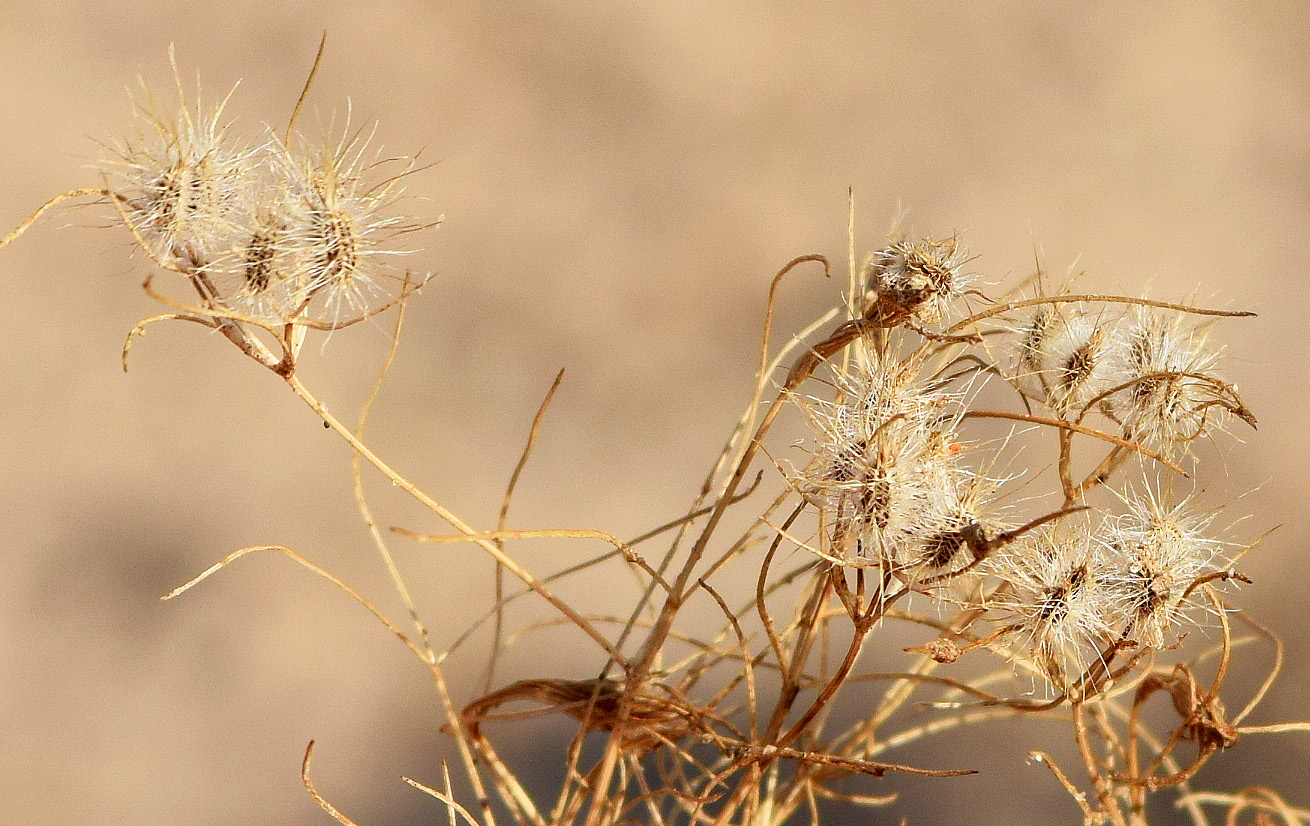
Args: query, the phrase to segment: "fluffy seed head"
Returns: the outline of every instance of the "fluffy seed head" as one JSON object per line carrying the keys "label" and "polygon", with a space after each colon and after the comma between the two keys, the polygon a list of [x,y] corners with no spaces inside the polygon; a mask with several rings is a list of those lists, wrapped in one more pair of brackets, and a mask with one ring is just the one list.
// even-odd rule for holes
{"label": "fluffy seed head", "polygon": [[937,586],[956,585],[958,577],[954,576],[971,568],[987,554],[987,539],[998,532],[998,526],[988,511],[989,501],[995,491],[996,480],[966,472],[956,464],[943,464],[938,486],[925,498],[923,523],[915,535],[909,536],[900,551],[900,567],[896,572],[903,581],[920,588],[925,581],[933,581]]}
{"label": "fluffy seed head", "polygon": [[227,97],[211,108],[203,106],[198,96],[190,109],[178,83],[179,103],[176,115],[164,115],[142,83],[142,100],[133,101],[138,130],[134,136],[109,148],[113,156],[103,164],[114,196],[131,228],[153,259],[167,267],[193,272],[211,266],[247,222],[250,200],[249,181],[254,152],[236,141],[223,118]]}
{"label": "fluffy seed head", "polygon": [[383,162],[375,160],[369,150],[370,136],[343,138],[336,147],[310,146],[294,152],[282,149],[275,154],[273,166],[282,183],[281,213],[285,216],[285,244],[298,262],[298,284],[304,310],[312,317],[335,321],[345,313],[365,313],[373,299],[388,292],[385,282],[395,280],[385,259],[403,252],[387,244],[397,235],[416,228],[388,212],[400,195],[398,183],[407,168],[381,180]]}
{"label": "fluffy seed head", "polygon": [[1184,596],[1197,580],[1222,568],[1224,561],[1220,553],[1220,543],[1205,533],[1213,517],[1193,515],[1186,500],[1172,507],[1163,504],[1156,493],[1127,496],[1128,512],[1106,521],[1101,530],[1109,555],[1111,585],[1116,594],[1118,611],[1131,636],[1146,645],[1157,648],[1166,645],[1171,630],[1188,622],[1196,603]]}
{"label": "fluffy seed head", "polygon": [[1109,622],[1116,594],[1110,589],[1103,551],[1087,531],[1076,532],[1060,527],[1039,532],[1033,539],[1014,544],[988,561],[989,571],[1009,583],[996,602],[1002,622],[1006,622],[1016,645],[1030,656],[1054,686],[1065,689],[1084,672],[1112,632]]}
{"label": "fluffy seed head", "polygon": [[218,312],[275,324],[302,321],[348,324],[398,293],[403,281],[388,264],[388,257],[406,252],[393,243],[397,236],[424,227],[394,213],[402,179],[414,169],[410,158],[383,159],[370,147],[372,134],[348,131],[336,144],[315,144],[296,135],[287,143],[267,132],[261,143],[250,144],[237,140],[223,114],[231,94],[213,107],[188,103],[179,80],[177,114],[164,114],[144,86],[134,107],[138,130],[132,138],[110,146],[111,158],[104,164],[113,200],[139,245],[162,267],[195,277],[203,302]]}
{"label": "fluffy seed head", "polygon": [[1098,317],[1051,310],[1043,307],[1025,329],[1020,344],[1020,364],[1025,373],[1035,374],[1049,405],[1061,414],[1078,413],[1082,407],[1113,386],[1121,371],[1120,343],[1112,323]]}
{"label": "fluffy seed head", "polygon": [[301,262],[295,245],[290,237],[291,225],[284,205],[279,198],[265,194],[242,238],[233,248],[214,277],[222,292],[222,298],[229,307],[257,318],[285,322],[293,319],[304,302],[302,291],[298,287]]}
{"label": "fluffy seed head", "polygon": [[1215,408],[1230,407],[1232,394],[1226,385],[1207,375],[1218,359],[1218,352],[1205,349],[1205,338],[1182,329],[1178,317],[1171,321],[1158,312],[1138,313],[1128,333],[1124,359],[1126,376],[1133,383],[1110,398],[1111,407],[1123,426],[1127,437],[1152,447],[1167,448],[1190,442],[1199,436],[1211,422],[1219,420]]}
{"label": "fluffy seed head", "polygon": [[939,320],[945,315],[950,303],[963,292],[965,280],[961,270],[966,258],[965,251],[959,247],[955,238],[938,240],[924,239],[914,241],[902,240],[874,253],[866,269],[866,317],[875,318],[888,325],[899,323],[909,318],[931,323]]}
{"label": "fluffy seed head", "polygon": [[958,448],[953,433],[960,412],[958,398],[918,386],[914,363],[882,363],[877,361],[851,376],[838,376],[837,383],[844,400],[837,402],[809,399],[803,407],[814,431],[814,459],[802,474],[801,487],[832,519],[834,544],[841,556],[868,557],[897,568],[905,564],[904,553],[925,537],[951,530],[960,509],[959,491],[967,474],[956,459]]}

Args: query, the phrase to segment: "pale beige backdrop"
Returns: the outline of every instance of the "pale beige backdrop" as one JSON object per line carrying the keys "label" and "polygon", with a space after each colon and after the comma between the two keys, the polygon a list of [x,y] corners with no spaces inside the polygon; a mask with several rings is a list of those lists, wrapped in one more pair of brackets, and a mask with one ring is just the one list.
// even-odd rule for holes
{"label": "pale beige backdrop", "polygon": [[[95,142],[124,133],[135,75],[165,90],[170,42],[183,73],[216,94],[242,81],[229,109],[246,128],[285,121],[323,31],[329,51],[304,123],[378,120],[380,142],[434,163],[410,182],[415,212],[447,221],[410,264],[437,277],[413,308],[405,345],[373,423],[377,448],[474,524],[489,526],[536,404],[560,366],[569,370],[513,512],[517,526],[592,527],[631,536],[682,509],[748,393],[766,282],[785,260],[814,251],[844,259],[848,187],[855,191],[861,247],[873,247],[903,205],[909,229],[962,236],[977,272],[997,279],[1029,273],[1036,250],[1054,272],[1077,262],[1098,288],[1138,289],[1258,310],[1259,319],[1223,325],[1230,376],[1261,418],[1258,434],[1236,426],[1202,483],[1234,500],[1250,536],[1283,525],[1244,566],[1256,583],[1236,594],[1288,638],[1288,672],[1257,721],[1310,718],[1307,630],[1307,275],[1310,265],[1310,9],[1302,2],[1100,3],[1093,12],[1040,2],[327,2],[10,2],[0,17],[0,224],[14,225],[51,193],[97,183]],[[131,373],[118,366],[125,331],[156,308],[137,289],[145,266],[103,209],[64,209],[0,255],[0,728],[0,824],[325,824],[298,782],[304,744],[317,738],[320,787],[360,824],[432,823],[444,814],[398,778],[439,783],[438,715],[422,671],[354,605],[280,558],[252,558],[174,603],[157,597],[238,546],[277,541],[304,551],[399,614],[352,508],[345,451],[279,383],[198,327],[159,327],[137,344]],[[1001,753],[986,781],[885,781],[905,802],[864,822],[1074,823],[1078,814],[1042,769]],[[398,549],[438,638],[447,642],[486,595],[488,567],[470,552]],[[338,412],[352,414],[371,380],[387,336],[365,325],[307,349],[306,374]],[[1310,770],[1310,734],[1249,740],[1207,768],[1204,785],[1230,790],[1265,781],[1292,793]],[[519,658],[503,676],[594,674],[590,651],[554,650],[543,665]],[[791,282],[783,326],[818,312],[839,288],[811,276]],[[460,701],[477,689],[474,651],[453,665]],[[921,760],[955,766],[980,754],[939,743]],[[430,529],[415,510],[393,506],[386,519]]]}

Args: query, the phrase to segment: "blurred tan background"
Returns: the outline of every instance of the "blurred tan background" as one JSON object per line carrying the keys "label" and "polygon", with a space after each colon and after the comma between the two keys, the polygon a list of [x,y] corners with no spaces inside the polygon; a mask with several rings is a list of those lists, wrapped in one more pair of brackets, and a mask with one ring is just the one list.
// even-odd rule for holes
{"label": "blurred tan background", "polygon": [[[1201,481],[1247,514],[1246,537],[1283,525],[1243,566],[1256,582],[1235,595],[1288,639],[1288,670],[1255,722],[1310,718],[1306,556],[1310,190],[1310,7],[1303,3],[1098,4],[1094,13],[1038,2],[915,3],[291,2],[8,2],[0,19],[0,225],[13,226],[52,193],[96,184],[97,141],[124,134],[135,75],[166,91],[170,42],[184,74],[217,94],[242,81],[229,109],[247,129],[285,122],[324,29],[329,49],[304,123],[326,122],[352,100],[356,122],[380,121],[379,141],[436,163],[411,181],[414,210],[447,221],[410,265],[438,275],[413,308],[402,351],[372,424],[376,448],[473,524],[490,527],[534,409],[558,368],[569,370],[517,499],[511,524],[638,533],[683,509],[748,395],[766,286],[782,262],[813,251],[844,261],[848,188],[854,188],[862,252],[876,245],[902,205],[907,228],[935,236],[960,231],[978,272],[996,280],[1030,273],[1035,249],[1052,273],[1078,262],[1091,284],[1258,310],[1259,319],[1224,325],[1226,371],[1261,418],[1258,434],[1236,425]],[[275,380],[199,327],[158,327],[136,345],[131,373],[119,369],[121,339],[136,320],[158,310],[137,288],[145,266],[103,210],[64,209],[0,254],[0,491],[0,823],[314,824],[328,822],[298,785],[303,746],[316,738],[319,789],[362,825],[431,822],[444,814],[398,778],[439,784],[439,716],[424,676],[398,645],[338,593],[277,557],[253,557],[173,603],[157,598],[236,547],[276,541],[299,549],[400,614],[352,507],[346,450]],[[905,801],[865,822],[1075,823],[1076,810],[1044,772],[1017,754],[1000,756],[990,780],[943,786],[894,780]],[[397,548],[440,643],[486,602],[488,566],[470,551]],[[306,349],[306,378],[341,415],[354,416],[387,343],[383,327],[363,325]],[[1310,735],[1245,740],[1206,769],[1201,786],[1226,790],[1263,782],[1293,793],[1310,769]],[[819,312],[841,287],[806,275],[790,282],[780,330]],[[476,651],[453,664],[459,702],[477,692]],[[587,677],[596,664],[556,650],[549,669]],[[433,529],[412,509],[397,505],[383,519]],[[939,746],[923,762],[956,765],[960,756]],[[1023,796],[995,781],[1014,772]],[[518,662],[503,679],[534,672]]]}

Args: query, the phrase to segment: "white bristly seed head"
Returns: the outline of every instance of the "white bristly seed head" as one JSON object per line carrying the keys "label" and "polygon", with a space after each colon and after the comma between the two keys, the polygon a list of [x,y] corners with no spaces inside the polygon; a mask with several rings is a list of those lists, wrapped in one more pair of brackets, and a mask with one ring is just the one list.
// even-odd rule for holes
{"label": "white bristly seed head", "polygon": [[342,139],[335,147],[306,145],[299,152],[280,151],[275,157],[275,168],[285,182],[288,222],[287,237],[299,258],[301,283],[311,316],[335,322],[344,315],[364,313],[373,299],[388,292],[381,280],[392,278],[385,257],[402,253],[385,243],[406,228],[402,219],[386,213],[399,196],[399,175],[379,180],[380,164],[367,154],[371,136],[355,136]]}
{"label": "white bristly seed head", "polygon": [[132,138],[108,146],[113,156],[102,164],[114,196],[131,228],[154,260],[163,266],[189,273],[210,268],[249,222],[251,199],[251,175],[256,165],[255,151],[235,140],[222,116],[229,96],[211,108],[204,107],[198,95],[192,110],[182,96],[180,82],[177,113],[165,116],[142,83],[141,100],[133,101],[138,130]]}
{"label": "white bristly seed head", "polygon": [[1088,530],[1070,529],[1063,524],[1012,545],[988,560],[988,570],[1009,585],[997,598],[998,621],[1008,628],[1015,647],[1033,659],[1054,687],[1064,690],[1086,670],[1113,632],[1110,623],[1115,603],[1103,549]]}
{"label": "white bristly seed head", "polygon": [[803,406],[814,433],[813,460],[802,474],[801,489],[822,507],[834,528],[833,539],[839,556],[876,560],[899,570],[909,557],[922,558],[912,550],[927,537],[958,529],[969,475],[957,460],[959,449],[954,433],[961,410],[958,396],[928,390],[917,384],[917,366],[913,361],[885,363],[875,357],[868,367],[836,380],[843,399],[838,403],[809,398]]}
{"label": "white bristly seed head", "polygon": [[1170,635],[1188,623],[1199,603],[1187,592],[1200,578],[1224,569],[1226,562],[1221,553],[1221,543],[1206,534],[1214,515],[1197,515],[1191,512],[1187,499],[1172,507],[1164,504],[1159,495],[1148,488],[1146,494],[1131,494],[1125,497],[1129,510],[1120,516],[1106,519],[1100,531],[1108,552],[1111,586],[1116,596],[1115,623],[1124,627],[1130,637],[1154,648],[1161,648],[1169,642]]}
{"label": "white bristly seed head", "polygon": [[1220,420],[1216,407],[1223,407],[1231,393],[1208,374],[1218,360],[1219,352],[1206,349],[1206,337],[1184,329],[1180,317],[1166,318],[1161,312],[1138,312],[1127,334],[1124,355],[1125,380],[1133,383],[1111,396],[1110,407],[1123,426],[1126,437],[1153,448],[1168,449],[1191,442],[1204,432],[1207,425]]}
{"label": "white bristly seed head", "polygon": [[1112,321],[1097,315],[1083,315],[1075,309],[1061,308],[1054,310],[1042,307],[1025,331],[1020,346],[1020,365],[1025,374],[1035,374],[1050,407],[1064,415],[1076,414],[1100,394],[1114,386],[1115,379],[1121,374],[1120,341]]}
{"label": "white bristly seed head", "polygon": [[347,132],[334,144],[317,144],[296,135],[288,145],[267,130],[260,144],[242,143],[223,116],[229,96],[211,107],[188,102],[173,66],[179,102],[176,115],[164,115],[143,83],[135,108],[137,135],[109,146],[111,157],[103,163],[111,196],[138,244],[162,267],[192,277],[208,309],[261,323],[314,322],[331,325],[352,323],[397,296],[404,282],[387,259],[410,252],[396,243],[399,236],[425,227],[395,212],[403,179],[414,169],[411,158],[383,158],[371,146],[370,132]]}

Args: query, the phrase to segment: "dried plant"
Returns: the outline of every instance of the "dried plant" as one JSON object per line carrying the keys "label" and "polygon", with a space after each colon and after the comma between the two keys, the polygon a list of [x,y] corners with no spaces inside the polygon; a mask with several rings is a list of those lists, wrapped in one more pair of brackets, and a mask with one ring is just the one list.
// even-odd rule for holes
{"label": "dried plant", "polygon": [[[1191,789],[1191,779],[1207,761],[1253,734],[1306,728],[1244,725],[1282,667],[1282,643],[1223,596],[1248,548],[1196,501],[1197,443],[1236,423],[1256,424],[1236,388],[1216,374],[1220,353],[1208,337],[1212,323],[1251,314],[1050,287],[1042,272],[1011,292],[992,295],[957,238],[894,238],[857,266],[852,233],[847,298],[775,351],[771,325],[781,283],[803,267],[831,270],[825,257],[807,254],[784,265],[771,282],[753,397],[688,511],[629,542],[598,531],[508,530],[504,514],[543,417],[536,421],[494,530],[476,530],[394,470],[360,436],[376,387],[353,430],[328,412],[296,374],[303,340],[394,308],[396,343],[407,303],[424,283],[391,263],[408,234],[435,225],[406,216],[397,198],[414,162],[381,157],[367,131],[314,143],[293,128],[244,142],[225,119],[228,97],[206,107],[179,87],[176,111],[161,106],[143,86],[136,109],[139,134],[109,146],[102,185],[57,196],[0,243],[8,244],[58,202],[85,197],[106,202],[154,269],[143,288],[167,309],[132,328],[123,353],[151,323],[184,321],[211,328],[280,378],[355,451],[354,477],[360,512],[413,626],[407,631],[342,581],[290,548],[242,548],[165,597],[172,598],[249,552],[276,551],[330,582],[373,614],[429,672],[476,805],[457,803],[448,774],[435,788],[410,780],[469,826],[572,824],[779,824],[798,814],[817,822],[820,800],[878,807],[896,796],[848,790],[847,778],[898,775],[943,778],[987,769],[967,754],[948,767],[888,762],[889,752],[984,721],[1054,720],[1064,725],[1079,757],[1072,767],[1032,750],[1089,823],[1145,824],[1149,795],[1170,791],[1195,824],[1210,822],[1205,805],[1228,806],[1227,823],[1250,810],[1260,823],[1306,823],[1310,818],[1264,788],[1213,796]],[[541,601],[591,642],[595,677],[542,674],[461,701],[450,695],[445,670],[451,652],[488,619],[496,620],[489,674],[516,638],[503,628],[507,605],[525,595]],[[490,596],[488,613],[438,651],[388,547],[396,537],[415,542],[473,544],[521,587]],[[578,720],[577,736],[560,754],[568,773],[553,800],[534,799],[492,744],[518,718],[553,712]],[[626,566],[642,585],[627,617],[606,617],[556,595],[556,583],[599,566]],[[444,534],[378,527],[362,491],[366,463],[448,527]],[[1249,638],[1272,646],[1275,661],[1255,696],[1231,714],[1222,699],[1240,642]],[[608,551],[569,569],[541,574],[509,549],[540,538],[605,543]],[[861,656],[878,639],[917,639],[891,667],[868,672]],[[772,431],[788,416],[809,433],[795,462]],[[305,786],[332,818],[350,824],[310,783],[310,743],[303,765]],[[195,297],[184,302],[155,287],[157,276],[188,285]],[[686,610],[714,609],[716,629]],[[583,741],[593,732],[598,753],[584,758]],[[1190,632],[1200,625],[1211,642],[1198,645]]]}

